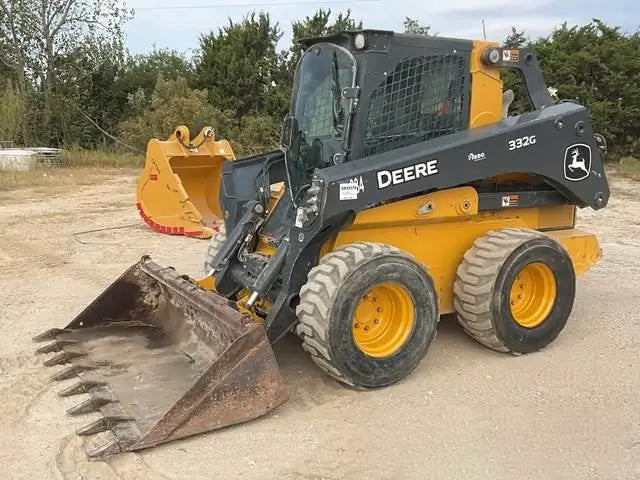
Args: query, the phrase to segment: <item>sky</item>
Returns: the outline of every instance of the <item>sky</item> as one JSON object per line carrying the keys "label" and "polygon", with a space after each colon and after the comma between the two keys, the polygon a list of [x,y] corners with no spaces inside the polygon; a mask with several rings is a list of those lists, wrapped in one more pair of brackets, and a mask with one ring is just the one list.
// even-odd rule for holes
{"label": "sky", "polygon": [[362,20],[366,28],[402,31],[404,18],[408,16],[431,28],[437,35],[474,39],[482,39],[482,19],[485,20],[487,39],[503,41],[514,25],[519,30],[524,30],[530,38],[546,36],[557,26],[566,20],[569,24],[585,24],[595,17],[632,33],[640,29],[640,0],[454,0],[450,1],[408,0],[349,0],[278,0],[180,0],[127,0],[127,6],[135,10],[134,18],[127,26],[127,44],[131,53],[145,53],[157,48],[168,48],[188,53],[197,48],[199,36],[212,30],[216,31],[231,19],[238,21],[251,10],[268,12],[274,22],[278,22],[284,33],[280,48],[287,48],[291,39],[291,25],[294,20],[310,16],[319,8],[330,9],[335,13],[351,8],[353,19]]}

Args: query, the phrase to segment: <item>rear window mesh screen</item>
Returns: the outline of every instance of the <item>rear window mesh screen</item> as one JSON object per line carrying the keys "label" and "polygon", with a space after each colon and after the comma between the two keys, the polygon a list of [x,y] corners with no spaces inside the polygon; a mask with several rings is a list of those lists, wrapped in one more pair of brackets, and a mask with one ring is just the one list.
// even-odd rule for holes
{"label": "rear window mesh screen", "polygon": [[466,67],[464,57],[457,55],[441,55],[420,57],[402,60],[371,95],[365,133],[365,155],[374,154],[409,145],[464,129],[463,123],[465,76]]}

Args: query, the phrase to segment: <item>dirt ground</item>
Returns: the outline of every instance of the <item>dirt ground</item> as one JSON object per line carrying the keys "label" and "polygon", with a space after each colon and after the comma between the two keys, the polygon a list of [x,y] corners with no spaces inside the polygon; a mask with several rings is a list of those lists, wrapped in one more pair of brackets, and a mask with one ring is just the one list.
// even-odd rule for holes
{"label": "dirt ground", "polygon": [[[492,352],[469,339],[451,318],[442,320],[434,345],[415,373],[398,385],[369,393],[349,390],[322,376],[291,335],[275,348],[290,391],[290,401],[269,415],[252,422],[136,453],[124,454],[105,461],[86,461],[83,441],[73,430],[92,419],[65,416],[64,410],[79,400],[55,395],[64,385],[47,383],[52,370],[41,366],[42,358],[35,355],[31,337],[49,327],[61,327],[129,265],[145,253],[190,275],[199,276],[206,242],[154,233],[141,223],[133,205],[134,177],[110,177],[93,186],[82,186],[71,192],[60,189],[21,190],[0,196],[0,474],[3,479],[369,479],[640,479],[640,198],[640,183],[613,177],[611,206],[601,212],[581,211],[579,225],[599,234],[605,259],[579,280],[575,307],[566,329],[552,345],[540,353],[517,357]],[[135,226],[89,233],[85,230],[131,225]]]}

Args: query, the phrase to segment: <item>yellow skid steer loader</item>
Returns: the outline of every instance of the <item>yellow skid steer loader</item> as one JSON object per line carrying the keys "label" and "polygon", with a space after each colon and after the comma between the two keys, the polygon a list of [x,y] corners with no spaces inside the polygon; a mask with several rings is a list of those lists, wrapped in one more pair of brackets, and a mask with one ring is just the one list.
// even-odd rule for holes
{"label": "yellow skid steer loader", "polygon": [[208,238],[223,225],[222,214],[218,199],[223,162],[235,159],[231,146],[227,140],[216,140],[212,127],[206,127],[192,140],[186,126],[179,126],[167,140],[151,139],[148,143],[144,168],[137,182],[136,197],[136,205],[143,220],[152,228],[162,233],[185,235],[200,238]]}
{"label": "yellow skid steer loader", "polygon": [[[549,94],[532,50],[500,48],[496,43],[363,30],[307,40],[295,77],[291,110],[283,122],[280,150],[222,164],[219,193],[216,214],[225,221],[226,234],[214,234],[205,261],[206,276],[198,282],[145,258],[128,270],[65,328],[46,331],[35,340],[54,340],[39,350],[48,354],[47,365],[64,365],[54,379],[76,378],[76,383],[62,391],[61,395],[87,395],[70,413],[101,411],[102,418],[77,432],[84,435],[109,430],[112,440],[89,454],[95,456],[134,450],[251,419],[271,410],[286,400],[286,391],[270,345],[293,330],[317,366],[337,381],[360,388],[383,387],[402,380],[416,368],[432,343],[441,314],[455,313],[462,328],[472,339],[493,350],[520,354],[538,351],[558,337],[572,312],[577,275],[586,271],[602,255],[595,235],[574,228],[577,208],[601,209],[608,204],[609,189],[604,169],[605,139],[594,133],[586,107],[572,102],[556,102]],[[505,115],[501,69],[516,69],[523,74],[531,111],[515,116]],[[162,157],[185,157],[183,147],[175,143],[176,152]],[[272,195],[270,185],[285,183],[280,195]]]}

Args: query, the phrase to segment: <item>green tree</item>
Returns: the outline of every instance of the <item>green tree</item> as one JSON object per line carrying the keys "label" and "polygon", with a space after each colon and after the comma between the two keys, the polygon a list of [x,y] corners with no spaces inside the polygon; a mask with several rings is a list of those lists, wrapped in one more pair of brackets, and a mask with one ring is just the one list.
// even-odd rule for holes
{"label": "green tree", "polygon": [[220,109],[234,110],[237,120],[251,112],[268,112],[267,107],[273,108],[268,100],[274,89],[275,76],[278,65],[278,56],[276,52],[276,45],[282,34],[277,24],[273,25],[268,13],[249,13],[240,23],[231,22],[216,33],[212,32],[200,36],[200,51],[196,60],[196,87],[208,90],[210,103]]}
{"label": "green tree", "polygon": [[424,36],[429,35],[430,27],[431,26],[421,25],[419,21],[415,19],[409,17],[405,17],[403,24],[404,30],[405,33],[417,35],[422,35]]}
{"label": "green tree", "polygon": [[[113,56],[112,61],[121,61],[124,53],[122,27],[130,15],[120,0],[0,0],[0,61],[13,72],[17,87],[29,110],[23,122],[22,131],[25,142],[48,143],[56,138],[55,131],[62,127],[57,110],[66,102],[60,100],[58,91],[61,85],[61,77],[85,77],[91,74],[85,69],[91,62],[94,67],[107,56]],[[91,55],[78,54],[90,51]]]}
{"label": "green tree", "polygon": [[86,117],[89,117],[108,131],[113,132],[121,118],[126,99],[118,92],[117,83],[123,71],[121,58],[114,58],[110,52],[104,50],[104,46],[83,44],[81,48],[71,52],[61,59],[62,67],[58,69],[55,89],[45,106],[42,95],[35,94],[31,110],[40,115],[35,124],[35,136],[50,144],[68,145],[89,148],[109,142]]}
{"label": "green tree", "polygon": [[282,85],[281,94],[286,100],[284,107],[284,113],[288,110],[290,96],[296,68],[302,52],[302,40],[308,38],[320,37],[343,31],[350,31],[361,30],[363,26],[362,22],[352,18],[350,8],[345,12],[339,12],[332,20],[332,13],[331,9],[318,9],[312,16],[308,16],[301,20],[294,21],[292,25],[293,36],[291,45],[288,52],[283,52],[281,56],[281,67],[279,70],[278,85]]}
{"label": "green tree", "polygon": [[609,26],[598,20],[594,20],[587,25],[569,27],[566,22],[554,31],[549,37],[538,40],[533,46],[540,59],[546,83],[557,89],[559,98],[576,100],[588,107],[597,132],[604,134],[608,141],[611,151],[615,154],[631,154],[636,155],[640,153],[640,72],[640,33],[626,34],[618,27]]}
{"label": "green tree", "polygon": [[301,42],[303,39],[323,36],[342,31],[351,31],[363,29],[362,21],[357,21],[352,18],[350,8],[345,12],[340,12],[332,22],[331,17],[332,9],[318,9],[312,16],[308,16],[301,20],[293,22],[292,27],[293,36],[290,50],[291,56],[291,63],[295,67],[300,56]]}
{"label": "green tree", "polygon": [[506,48],[515,49],[520,48],[526,46],[529,42],[526,35],[524,31],[518,31],[513,25],[511,28],[511,32],[506,38],[502,45]]}
{"label": "green tree", "polygon": [[[126,115],[136,113],[148,105],[159,77],[169,80],[180,78],[186,79],[189,86],[193,86],[194,80],[194,67],[190,59],[180,52],[166,49],[155,49],[147,54],[140,54],[128,58],[123,67],[122,72],[116,82],[115,89],[118,93],[120,100],[128,106],[122,114]],[[133,103],[128,101],[131,96],[135,96],[138,100],[136,107],[138,111],[128,109]]]}

